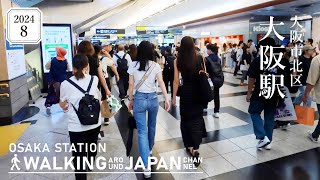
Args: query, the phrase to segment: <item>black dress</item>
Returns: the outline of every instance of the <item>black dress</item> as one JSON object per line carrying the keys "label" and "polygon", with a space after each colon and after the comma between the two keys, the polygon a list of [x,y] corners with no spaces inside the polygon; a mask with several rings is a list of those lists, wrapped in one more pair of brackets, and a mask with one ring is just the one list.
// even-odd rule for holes
{"label": "black dress", "polygon": [[201,64],[202,58],[200,55],[199,59],[199,63],[197,66],[197,71],[193,74],[185,71],[181,71],[181,74],[183,81],[180,98],[180,112],[181,120],[180,125],[183,141],[185,147],[193,147],[194,149],[198,149],[202,141],[202,138],[206,136],[206,132],[205,125],[203,117],[203,109],[206,107],[198,101],[200,94],[198,89],[199,85],[199,81],[198,78],[199,76],[197,72],[201,69]]}

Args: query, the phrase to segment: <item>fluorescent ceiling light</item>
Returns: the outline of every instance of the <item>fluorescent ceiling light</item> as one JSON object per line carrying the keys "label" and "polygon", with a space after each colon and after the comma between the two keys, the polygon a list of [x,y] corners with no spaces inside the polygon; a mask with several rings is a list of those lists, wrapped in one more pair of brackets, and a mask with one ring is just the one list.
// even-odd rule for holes
{"label": "fluorescent ceiling light", "polygon": [[[310,15],[300,15],[302,16],[297,16],[297,20],[299,20],[302,21],[300,20],[312,19],[312,16]],[[290,20],[293,21],[295,20],[295,17],[291,17]]]}

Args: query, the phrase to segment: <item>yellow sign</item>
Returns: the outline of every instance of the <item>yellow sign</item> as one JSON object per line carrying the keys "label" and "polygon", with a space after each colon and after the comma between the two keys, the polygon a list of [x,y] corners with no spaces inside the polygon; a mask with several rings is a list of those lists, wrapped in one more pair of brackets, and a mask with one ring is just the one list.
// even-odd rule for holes
{"label": "yellow sign", "polygon": [[147,29],[147,27],[145,26],[136,26],[136,30],[141,31],[146,31]]}

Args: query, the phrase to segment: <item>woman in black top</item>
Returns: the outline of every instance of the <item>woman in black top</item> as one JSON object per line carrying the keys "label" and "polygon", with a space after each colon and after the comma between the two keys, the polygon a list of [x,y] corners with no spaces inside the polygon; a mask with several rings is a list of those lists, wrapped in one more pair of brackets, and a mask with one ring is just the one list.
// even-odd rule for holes
{"label": "woman in black top", "polygon": [[246,46],[244,49],[244,54],[242,56],[242,60],[240,62],[240,69],[242,72],[242,76],[240,84],[240,86],[243,86],[244,84],[244,82],[247,78],[247,74],[250,64],[252,60],[252,57],[250,51],[250,47]]}
{"label": "woman in black top", "polygon": [[[178,89],[179,83],[179,73],[181,73],[182,78],[182,82],[180,92],[180,110],[181,122],[180,126],[182,135],[183,142],[187,152],[195,158],[199,158],[199,147],[205,134],[205,126],[203,116],[203,110],[205,106],[199,100],[200,93],[198,89],[199,85],[198,76],[199,78],[199,72],[202,68],[201,69],[202,56],[197,55],[193,39],[191,37],[187,36],[181,40],[181,46],[179,51],[177,60],[174,63],[174,76],[173,95],[172,104],[175,105],[176,103],[176,97]],[[194,165],[199,166],[200,162],[198,161]]]}
{"label": "woman in black top", "polygon": [[77,51],[78,54],[82,54],[87,56],[89,61],[90,71],[89,75],[97,76],[99,79],[99,84],[104,88],[107,95],[110,96],[111,94],[111,93],[108,87],[105,79],[103,73],[100,63],[98,58],[94,56],[95,51],[93,45],[88,41],[82,41],[79,45]]}

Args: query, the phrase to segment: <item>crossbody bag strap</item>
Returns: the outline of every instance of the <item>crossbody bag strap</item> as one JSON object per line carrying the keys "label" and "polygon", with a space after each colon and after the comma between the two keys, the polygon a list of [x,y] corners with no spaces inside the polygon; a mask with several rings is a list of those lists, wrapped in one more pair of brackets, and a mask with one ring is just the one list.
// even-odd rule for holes
{"label": "crossbody bag strap", "polygon": [[149,68],[146,72],[142,78],[138,83],[136,87],[136,92],[138,90],[149,76],[154,68],[155,68],[156,64],[152,62],[153,63],[151,67],[149,67]]}

